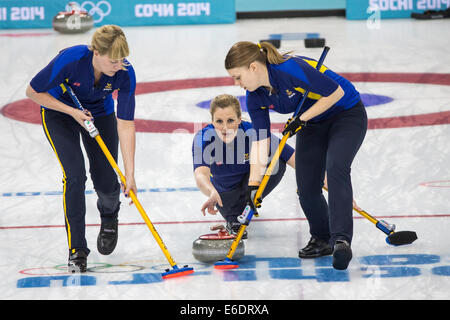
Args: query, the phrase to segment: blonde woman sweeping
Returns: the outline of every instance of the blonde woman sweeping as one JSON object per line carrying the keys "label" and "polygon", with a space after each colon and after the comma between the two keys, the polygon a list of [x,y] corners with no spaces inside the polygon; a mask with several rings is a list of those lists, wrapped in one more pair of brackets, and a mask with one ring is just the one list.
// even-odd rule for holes
{"label": "blonde woman sweeping", "polygon": [[[97,204],[101,220],[101,226],[97,241],[98,252],[105,255],[112,253],[116,246],[118,237],[118,220],[120,188],[117,177],[95,140],[91,139],[83,123],[86,119],[94,122],[110,152],[117,162],[119,140],[123,158],[127,183],[125,195],[131,190],[137,191],[134,175],[135,135],[134,119],[136,83],[134,69],[125,58],[129,55],[129,49],[125,35],[119,27],[114,25],[105,25],[95,31],[90,45],[78,45],[64,49],[44,68],[32,79],[26,90],[27,96],[41,106],[41,116],[44,132],[61,166],[63,175],[63,205],[69,252],[68,272],[85,272],[87,268],[87,257],[90,251],[85,237],[85,183],[87,179],[83,153],[80,144],[80,136],[89,161],[89,172],[98,197]],[[65,86],[71,87],[86,110],[86,113],[76,108],[67,92]],[[112,93],[118,89],[117,114],[115,111]]]}

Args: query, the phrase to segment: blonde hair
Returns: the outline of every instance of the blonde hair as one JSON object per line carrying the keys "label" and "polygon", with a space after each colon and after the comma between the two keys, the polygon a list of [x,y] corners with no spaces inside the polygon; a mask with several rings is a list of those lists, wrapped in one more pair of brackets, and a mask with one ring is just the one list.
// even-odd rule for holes
{"label": "blonde hair", "polygon": [[[127,41],[124,33],[120,27],[116,25],[104,25],[96,30],[93,36],[91,41],[91,45],[89,49],[92,51],[94,50],[98,51],[101,56],[106,55],[112,60],[118,60],[123,59],[129,55],[129,49]],[[125,67],[128,64],[124,64]]]}
{"label": "blonde hair", "polygon": [[217,96],[211,101],[210,106],[210,111],[211,117],[212,119],[217,109],[219,108],[223,109],[227,107],[232,107],[239,119],[240,117],[241,119],[241,106],[239,100],[235,97],[231,95],[227,94],[224,94]]}
{"label": "blonde hair", "polygon": [[278,52],[278,51],[271,43],[267,42],[261,42],[257,44],[247,41],[242,41],[234,44],[230,49],[226,56],[225,61],[225,69],[229,70],[230,69],[241,67],[249,67],[252,62],[257,61],[264,64],[268,62],[271,64],[280,64],[284,62],[291,57],[283,55]]}

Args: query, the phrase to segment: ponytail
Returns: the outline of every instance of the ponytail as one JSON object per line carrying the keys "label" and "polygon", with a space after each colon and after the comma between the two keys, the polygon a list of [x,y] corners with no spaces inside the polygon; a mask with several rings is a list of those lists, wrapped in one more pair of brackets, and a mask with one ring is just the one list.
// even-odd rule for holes
{"label": "ponytail", "polygon": [[257,61],[264,64],[267,62],[271,64],[280,64],[291,58],[288,56],[280,54],[276,48],[272,44],[268,42],[263,42],[256,44],[246,41],[241,41],[243,42],[238,42],[232,46],[227,55],[225,59],[225,68],[227,70],[239,67],[249,67],[252,62]]}
{"label": "ponytail", "polygon": [[277,50],[275,46],[268,42],[261,42],[258,47],[261,47],[261,49],[265,54],[267,58],[267,61],[271,64],[280,64],[284,62],[290,58],[291,57],[286,57],[286,53],[285,55],[280,54],[278,50]]}

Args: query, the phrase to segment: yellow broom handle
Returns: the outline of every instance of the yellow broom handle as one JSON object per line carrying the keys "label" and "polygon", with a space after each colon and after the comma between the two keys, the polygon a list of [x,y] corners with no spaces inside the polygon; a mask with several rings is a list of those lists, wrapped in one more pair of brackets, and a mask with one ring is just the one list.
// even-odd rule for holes
{"label": "yellow broom handle", "polygon": [[290,135],[290,133],[286,133],[283,137],[280,142],[276,151],[266,171],[259,187],[255,195],[254,201],[255,205],[259,204],[256,199],[260,199],[266,187],[272,173],[272,172],[278,161],[286,143]]}
{"label": "yellow broom handle", "polygon": [[[134,192],[130,189],[129,195],[145,222],[166,257],[172,267],[176,264],[174,260],[169,253],[167,248],[160,237],[152,223],[148,217],[144,209],[137,198]],[[124,186],[126,186],[126,181],[124,176],[120,170],[116,162],[106,146],[103,140],[100,135],[96,135],[95,139],[104,153],[109,162],[119,176],[121,181]]]}
{"label": "yellow broom handle", "polygon": [[232,243],[227,255],[227,259],[228,258],[231,260],[239,244],[239,243],[243,236],[244,232],[246,228],[246,225],[241,224],[238,233]]}
{"label": "yellow broom handle", "polygon": [[[378,222],[378,220],[363,210],[360,210],[353,207],[353,211],[354,210],[367,219],[371,222],[376,225]],[[323,187],[324,190],[328,192],[328,189],[325,187]]]}
{"label": "yellow broom handle", "polygon": [[378,220],[366,212],[362,210],[359,210],[355,208],[352,209],[354,210],[367,219],[371,222],[376,225],[378,222]]}
{"label": "yellow broom handle", "polygon": [[[286,133],[283,137],[267,169],[259,187],[255,195],[254,202],[255,206],[258,204],[257,199],[261,198],[262,195],[267,184],[271,174],[274,168],[278,161],[282,151],[291,133]],[[232,259],[232,258],[239,243],[243,236],[245,230],[247,226],[242,224],[241,223],[238,233],[232,243],[226,258]],[[257,211],[253,215],[258,216]]]}

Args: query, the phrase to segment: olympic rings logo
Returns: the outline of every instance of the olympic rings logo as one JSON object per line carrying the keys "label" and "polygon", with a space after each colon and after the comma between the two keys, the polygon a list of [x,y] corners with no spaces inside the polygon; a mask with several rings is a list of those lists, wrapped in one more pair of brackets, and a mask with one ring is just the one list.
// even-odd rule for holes
{"label": "olympic rings logo", "polygon": [[[102,22],[103,18],[109,15],[111,11],[111,4],[107,1],[103,0],[96,3],[92,1],[84,1],[81,5],[76,2],[71,2],[83,10],[87,11],[89,15],[93,16],[94,22],[95,23]],[[71,11],[72,9],[69,3],[67,6],[66,4],[66,11]]]}

